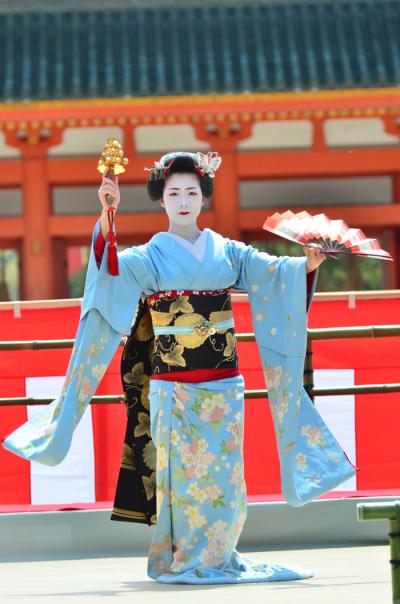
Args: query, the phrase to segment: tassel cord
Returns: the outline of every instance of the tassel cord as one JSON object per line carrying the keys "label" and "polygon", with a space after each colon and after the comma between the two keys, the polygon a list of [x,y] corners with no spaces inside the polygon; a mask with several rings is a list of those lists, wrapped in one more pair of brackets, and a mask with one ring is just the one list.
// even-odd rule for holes
{"label": "tassel cord", "polygon": [[116,208],[114,207],[109,207],[107,210],[109,228],[107,236],[108,242],[109,243],[108,250],[108,265],[109,273],[114,276],[119,275],[118,258],[117,253],[116,234],[114,228],[114,219]]}

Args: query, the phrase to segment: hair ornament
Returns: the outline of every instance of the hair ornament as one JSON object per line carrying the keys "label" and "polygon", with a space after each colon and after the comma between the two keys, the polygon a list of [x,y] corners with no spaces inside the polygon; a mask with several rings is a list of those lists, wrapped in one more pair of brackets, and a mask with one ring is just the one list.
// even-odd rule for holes
{"label": "hair ornament", "polygon": [[200,176],[204,176],[205,174],[205,172],[196,164],[195,163],[194,168],[196,173]]}
{"label": "hair ornament", "polygon": [[173,159],[164,167],[163,172],[163,177],[166,177],[173,163],[174,159]]}
{"label": "hair ornament", "polygon": [[[218,152],[209,151],[206,155],[200,152],[194,153],[189,153],[185,154],[192,157],[195,171],[200,176],[208,175],[210,178],[214,178],[216,170],[218,169],[223,159],[218,154]],[[178,152],[163,157],[160,161],[155,161],[153,166],[150,168],[145,167],[144,170],[151,172],[149,179],[151,181],[161,180],[165,179],[176,158],[184,154]],[[169,160],[168,164],[165,163]]]}
{"label": "hair ornament", "polygon": [[145,167],[144,169],[145,171],[149,171],[151,172],[150,176],[150,180],[157,180],[164,177],[164,167],[160,161],[155,161],[153,166],[149,168]]}
{"label": "hair ornament", "polygon": [[198,166],[202,171],[203,173],[208,175],[209,177],[214,178],[216,170],[218,169],[223,159],[218,155],[218,152],[209,151],[206,155],[200,152],[197,152],[197,162]]}

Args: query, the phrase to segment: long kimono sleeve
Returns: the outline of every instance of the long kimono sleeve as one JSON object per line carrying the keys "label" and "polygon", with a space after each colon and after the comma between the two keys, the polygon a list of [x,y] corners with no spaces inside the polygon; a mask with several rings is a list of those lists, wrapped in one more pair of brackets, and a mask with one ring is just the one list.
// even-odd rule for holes
{"label": "long kimono sleeve", "polygon": [[143,288],[148,286],[148,277],[146,273],[146,259],[144,251],[137,248],[130,248],[118,254],[120,274],[116,276],[110,275],[107,268],[107,252],[108,242],[106,242],[99,267],[96,262],[93,245],[99,231],[99,220],[94,228],[91,252],[87,271],[79,323],[61,394],[38,415],[25,423],[1,441],[5,449],[28,460],[34,460],[47,465],[57,465],[63,460],[70,448],[73,433],[96,390],[121,341],[121,335],[129,333],[138,301]]}
{"label": "long kimono sleeve", "polygon": [[355,474],[354,468],[313,404],[303,386],[303,376],[307,337],[307,314],[315,289],[318,273],[317,269],[307,291],[306,257],[271,256],[233,240],[229,245],[230,258],[237,270],[236,288],[247,290],[251,307],[255,334],[260,354],[274,427],[280,461],[282,492],[287,502],[294,506],[300,506],[330,490]]}
{"label": "long kimono sleeve", "polygon": [[100,233],[100,219],[95,224],[93,232],[91,250],[87,271],[83,298],[81,308],[81,319],[91,308],[96,308],[117,332],[124,334],[129,334],[137,303],[143,289],[151,287],[151,275],[154,271],[150,265],[146,252],[146,246],[140,246],[128,248],[118,253],[119,275],[110,275],[108,267],[108,240],[105,241],[102,256],[96,259],[95,244]]}

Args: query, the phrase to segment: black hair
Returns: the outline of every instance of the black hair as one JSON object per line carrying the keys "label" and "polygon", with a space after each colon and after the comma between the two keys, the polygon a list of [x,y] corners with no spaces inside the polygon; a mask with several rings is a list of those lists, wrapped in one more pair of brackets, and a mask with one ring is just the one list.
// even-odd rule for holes
{"label": "black hair", "polygon": [[[204,198],[209,199],[213,196],[213,179],[207,174],[202,175],[196,170],[197,166],[197,156],[195,153],[183,152],[175,152],[164,155],[159,162],[160,168],[151,171],[147,183],[147,191],[151,201],[157,201],[162,200],[166,179],[171,173],[194,173],[198,178],[201,191]],[[164,169],[167,169],[166,174],[162,173]]]}

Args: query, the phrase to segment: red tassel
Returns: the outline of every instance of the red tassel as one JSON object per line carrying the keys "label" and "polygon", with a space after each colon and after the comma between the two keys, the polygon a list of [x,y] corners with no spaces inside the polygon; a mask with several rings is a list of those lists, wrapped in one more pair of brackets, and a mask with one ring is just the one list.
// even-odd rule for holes
{"label": "red tassel", "polygon": [[113,229],[114,225],[114,214],[117,208],[111,207],[107,209],[108,217],[109,229],[107,237],[109,243],[108,250],[108,269],[110,274],[114,276],[119,275],[119,271],[116,240],[116,235]]}

